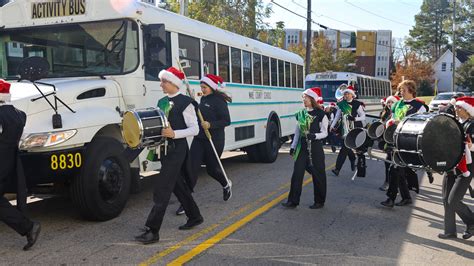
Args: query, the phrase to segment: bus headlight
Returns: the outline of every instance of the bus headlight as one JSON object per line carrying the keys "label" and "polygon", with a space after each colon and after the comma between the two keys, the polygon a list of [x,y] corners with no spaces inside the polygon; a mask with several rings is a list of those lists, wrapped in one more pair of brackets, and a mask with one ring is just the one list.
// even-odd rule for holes
{"label": "bus headlight", "polygon": [[62,131],[43,133],[39,133],[31,134],[27,135],[25,139],[21,142],[20,149],[26,149],[38,147],[47,147],[55,145],[62,143],[71,138],[77,133],[77,130],[72,130]]}

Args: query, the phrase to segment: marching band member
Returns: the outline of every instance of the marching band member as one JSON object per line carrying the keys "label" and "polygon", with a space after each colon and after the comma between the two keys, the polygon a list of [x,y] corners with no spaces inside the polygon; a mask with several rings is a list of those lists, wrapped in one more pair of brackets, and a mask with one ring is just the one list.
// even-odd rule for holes
{"label": "marching band member", "polygon": [[[337,112],[335,118],[330,127],[331,131],[334,131],[337,123],[340,119],[343,119],[341,123],[345,123],[343,116],[347,116],[349,123],[353,123],[354,128],[357,127],[363,127],[365,124],[365,111],[363,105],[360,101],[354,99],[356,96],[355,92],[352,86],[345,86],[344,84],[343,94],[344,99],[337,103]],[[340,150],[336,162],[336,166],[332,171],[337,177],[348,155],[351,165],[351,170],[356,171],[355,156],[354,152],[343,144]]]}
{"label": "marching band member", "polygon": [[[396,204],[394,202],[397,196],[399,190],[402,197],[402,200],[395,205],[399,206],[403,206],[411,204],[412,202],[407,181],[407,178],[410,178],[410,182],[414,183],[417,188],[418,180],[415,173],[407,167],[391,166],[390,170],[389,185],[387,192],[388,197],[386,201],[381,202],[382,205],[388,207],[392,207]],[[398,89],[400,92],[403,100],[397,101],[392,107],[392,113],[391,118],[388,123],[392,122],[397,123],[403,119],[406,116],[417,113],[422,113],[427,111],[422,102],[416,100],[416,85],[414,81],[410,80],[404,80],[398,85]]]}
{"label": "marching band member", "polygon": [[474,135],[474,126],[473,122],[474,114],[474,97],[460,97],[456,99],[455,105],[457,118],[462,124],[466,132],[466,146],[464,158],[454,171],[448,172],[444,177],[442,190],[444,210],[444,233],[441,233],[437,236],[442,239],[457,238],[456,221],[455,213],[459,216],[466,226],[466,229],[463,235],[463,239],[469,239],[474,233],[474,213],[470,210],[468,206],[463,203],[462,200],[467,191],[472,179],[472,153],[474,149],[472,142]]}
{"label": "marching band member", "polygon": [[[381,122],[386,123],[389,119],[391,115],[391,109],[394,103],[398,102],[401,98],[395,95],[393,95],[383,99],[385,104],[382,111],[380,115],[381,121]],[[379,187],[380,190],[385,191],[388,189],[389,181],[389,171],[391,164],[387,162],[384,162],[385,166],[385,180],[382,186]],[[382,145],[381,150],[385,150],[385,143],[384,141],[380,141],[381,147]],[[391,153],[389,152],[388,151],[386,159],[391,161]]]}
{"label": "marching band member", "polygon": [[18,146],[26,121],[26,114],[10,104],[10,84],[0,78],[0,155],[2,159],[0,166],[0,220],[13,229],[22,236],[26,236],[27,240],[27,244],[23,247],[24,251],[30,249],[36,242],[40,233],[41,229],[40,223],[32,221],[16,208],[12,206],[8,200],[4,196],[5,189],[6,184],[14,178],[21,178],[16,174]]}
{"label": "marching band member", "polygon": [[323,139],[327,137],[328,119],[321,107],[322,99],[321,88],[313,88],[303,91],[303,101],[305,108],[296,113],[297,124],[293,141],[291,145],[290,154],[295,160],[293,172],[291,180],[291,187],[287,202],[281,204],[287,208],[294,208],[299,205],[303,181],[305,170],[312,174],[314,193],[314,204],[309,207],[312,209],[318,209],[324,207],[326,196],[326,186],[325,157],[323,149]]}
{"label": "marching band member", "polygon": [[180,93],[179,89],[183,86],[184,73],[173,67],[171,67],[166,70],[163,70],[158,74],[161,81],[161,87],[166,96],[159,100],[158,105],[167,115],[170,127],[162,129],[162,135],[169,139],[170,147],[165,155],[161,150],[161,169],[158,177],[154,179],[154,190],[153,197],[154,205],[148,216],[146,223],[146,227],[143,233],[135,237],[136,240],[144,244],[151,244],[159,241],[159,231],[172,193],[174,193],[183,206],[188,219],[187,223],[179,227],[180,231],[190,229],[202,223],[203,219],[191,193],[190,181],[188,176],[181,176],[185,173],[189,173],[189,169],[186,169],[189,152],[186,137],[194,136],[199,133],[199,127],[195,107],[191,98]]}
{"label": "marching band member", "polygon": [[[198,173],[202,163],[204,162],[208,174],[221,184],[223,191],[223,198],[225,202],[232,196],[231,183],[228,183],[223,173],[220,168],[219,164],[208,139],[205,134],[204,129],[209,129],[212,136],[212,140],[219,156],[223,153],[225,138],[224,128],[230,124],[230,116],[227,103],[232,101],[230,97],[220,90],[225,86],[222,78],[215,75],[209,74],[201,79],[200,85],[203,96],[198,107],[205,121],[200,124],[200,132],[193,140],[190,151],[192,169],[191,174],[192,183],[191,184],[193,189],[198,179]],[[184,213],[184,209],[181,207],[175,212],[179,215]]]}

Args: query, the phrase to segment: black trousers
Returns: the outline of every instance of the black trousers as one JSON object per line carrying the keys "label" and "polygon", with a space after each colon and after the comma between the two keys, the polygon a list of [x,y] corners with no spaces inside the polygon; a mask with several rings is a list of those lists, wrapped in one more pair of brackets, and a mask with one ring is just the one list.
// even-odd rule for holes
{"label": "black trousers", "polygon": [[13,146],[7,147],[0,147],[0,157],[2,161],[0,165],[0,220],[6,224],[17,232],[23,236],[27,234],[31,229],[33,225],[32,221],[30,220],[16,208],[10,204],[8,200],[4,196],[4,192],[7,182],[13,182],[16,176],[16,158],[17,147]]}
{"label": "black trousers", "polygon": [[386,195],[391,199],[395,201],[399,190],[402,198],[403,199],[411,199],[406,176],[407,176],[407,171],[412,171],[411,169],[404,167],[400,167],[394,166],[392,165],[389,170],[389,187]]}
{"label": "black trousers", "polygon": [[313,167],[309,167],[309,156],[306,141],[303,141],[301,149],[295,162],[291,182],[291,186],[289,194],[288,201],[299,205],[302,190],[302,186],[305,170],[309,172],[312,176],[314,196],[314,203],[325,203],[327,186],[326,182],[325,161],[325,157],[323,149],[323,145],[321,140],[312,141],[311,147],[312,153],[312,161]]}
{"label": "black trousers", "polygon": [[461,176],[457,176],[452,172],[448,172],[444,177],[442,190],[444,210],[444,233],[449,234],[454,234],[457,232],[456,227],[456,223],[455,214],[459,214],[458,215],[466,226],[474,226],[474,214],[467,205],[465,205],[462,201],[471,182],[472,176],[466,177]]}
{"label": "black trousers", "polygon": [[187,155],[187,143],[183,142],[177,142],[173,150],[168,152],[167,156],[161,156],[161,160],[162,166],[159,175],[155,178],[154,183],[153,201],[154,205],[150,213],[146,222],[146,226],[155,231],[159,231],[161,227],[166,210],[172,193],[174,193],[183,207],[189,219],[195,219],[201,216],[200,211],[191,194],[191,191],[188,185],[184,182],[183,175],[183,164]]}
{"label": "black trousers", "polygon": [[[213,151],[210,143],[208,139],[197,138],[195,137],[192,142],[190,152],[191,157],[192,173],[191,178],[193,184],[192,189],[195,185],[197,183],[198,175],[202,163],[206,164],[206,170],[209,175],[210,176],[220,183],[222,187],[227,186],[227,182],[223,173],[220,167],[216,157]],[[225,140],[221,139],[215,140],[213,138],[213,142],[219,157],[221,156],[224,148]]]}
{"label": "black trousers", "polygon": [[336,164],[335,169],[340,170],[345,162],[347,155],[351,161],[355,161],[355,155],[353,151],[349,148],[344,145],[346,144],[343,143],[339,152],[338,156],[336,160]]}
{"label": "black trousers", "polygon": [[[391,164],[387,162],[384,162],[385,168],[385,179],[384,183],[389,183],[389,177]],[[389,152],[386,157],[387,160],[391,160],[392,158],[391,153]]]}

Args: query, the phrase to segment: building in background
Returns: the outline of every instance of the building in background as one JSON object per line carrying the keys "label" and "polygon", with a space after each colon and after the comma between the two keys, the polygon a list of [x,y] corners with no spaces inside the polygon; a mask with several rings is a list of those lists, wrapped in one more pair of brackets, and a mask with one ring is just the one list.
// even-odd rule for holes
{"label": "building in background", "polygon": [[[437,81],[437,93],[444,92],[448,92],[452,91],[451,86],[452,88],[453,64],[453,55],[450,49],[448,49],[433,63],[434,76]],[[462,50],[456,50],[456,69],[458,69],[461,65],[467,61],[472,53]],[[455,91],[470,90],[467,88],[460,88],[459,86],[455,86]]]}
{"label": "building in background", "polygon": [[389,30],[378,30],[376,36],[376,46],[375,69],[375,77],[388,79],[390,74],[390,65],[392,60],[391,58],[392,52],[391,54],[392,48],[392,32]]}
{"label": "building in background", "polygon": [[[318,32],[313,32],[313,38],[319,35],[324,36],[331,44],[335,56],[338,51],[349,51],[355,53],[356,57],[355,68],[357,73],[376,77],[384,79],[389,79],[390,75],[392,56],[392,34],[391,30],[375,30],[347,31],[339,31],[330,29],[328,30],[321,30]],[[285,49],[292,45],[306,45],[306,31],[298,29],[285,29]]]}

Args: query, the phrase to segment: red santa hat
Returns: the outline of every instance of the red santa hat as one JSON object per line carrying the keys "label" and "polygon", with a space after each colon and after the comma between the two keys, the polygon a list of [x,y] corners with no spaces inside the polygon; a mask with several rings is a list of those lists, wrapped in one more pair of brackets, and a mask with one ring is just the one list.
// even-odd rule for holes
{"label": "red santa hat", "polygon": [[470,116],[474,117],[474,97],[464,96],[456,99],[456,106],[459,106],[468,112]]}
{"label": "red santa hat", "polygon": [[210,87],[214,90],[218,90],[219,86],[221,89],[225,87],[224,79],[219,76],[211,74],[206,74],[201,80],[202,83],[204,83]]}
{"label": "red santa hat", "polygon": [[303,92],[303,95],[307,95],[311,97],[317,102],[321,104],[323,101],[322,95],[321,88],[317,87],[312,88],[308,89]]}
{"label": "red santa hat", "polygon": [[395,95],[393,95],[388,97],[387,96],[386,103],[388,103],[390,101],[394,103],[398,102],[400,99],[401,98]]}
{"label": "red santa hat", "polygon": [[381,99],[380,102],[383,106],[384,105],[386,104],[387,97],[385,97]]}
{"label": "red santa hat", "polygon": [[353,95],[353,97],[356,97],[356,94],[353,86],[351,85],[347,86],[342,92],[343,94],[345,93],[349,93]]}
{"label": "red santa hat", "polygon": [[10,90],[11,84],[2,79],[0,79],[0,101],[4,102],[6,103],[11,101],[11,97]]}
{"label": "red santa hat", "polygon": [[169,67],[168,69],[160,71],[158,76],[160,79],[161,80],[163,79],[168,81],[175,85],[179,88],[180,88],[180,90],[183,85],[183,81],[185,77],[184,73],[174,67]]}

